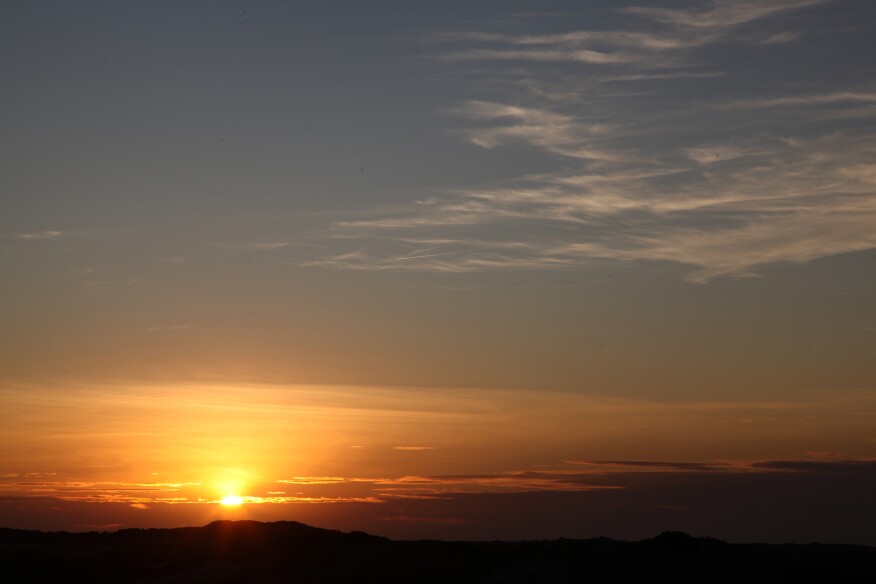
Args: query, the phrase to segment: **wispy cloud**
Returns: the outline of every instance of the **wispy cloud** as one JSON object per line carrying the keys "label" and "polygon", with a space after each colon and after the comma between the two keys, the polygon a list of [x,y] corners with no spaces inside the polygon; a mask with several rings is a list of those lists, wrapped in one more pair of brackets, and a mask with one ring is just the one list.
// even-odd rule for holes
{"label": "wispy cloud", "polygon": [[334,484],[347,482],[349,480],[345,477],[329,476],[315,476],[311,477],[293,477],[289,479],[280,479],[275,482],[281,483],[297,485]]}
{"label": "wispy cloud", "polygon": [[553,153],[572,158],[611,161],[620,161],[629,158],[628,154],[605,151],[589,143],[612,132],[614,126],[606,123],[590,122],[544,109],[513,106],[493,102],[473,101],[458,110],[459,114],[470,119],[482,121],[508,122],[502,125],[486,128],[472,129],[467,132],[471,142],[484,148],[493,148],[515,140],[527,142]]}
{"label": "wispy cloud", "polygon": [[305,244],[297,242],[275,241],[277,242],[251,242],[237,243],[215,244],[227,248],[236,249],[244,251],[272,251],[285,248],[296,245],[305,245]]}
{"label": "wispy cloud", "polygon": [[631,7],[625,9],[628,13],[652,19],[658,22],[697,29],[721,29],[739,25],[814,5],[824,4],[833,0],[773,0],[766,2],[759,0],[725,0],[703,3],[698,7],[690,9],[676,9],[649,7]]}
{"label": "wispy cloud", "polygon": [[385,487],[392,487],[412,490],[416,492],[425,491],[435,494],[459,492],[498,492],[521,491],[581,491],[623,488],[619,485],[599,484],[594,480],[594,474],[573,470],[561,470],[548,471],[527,470],[488,474],[479,474],[432,476],[408,476],[395,479],[387,479],[374,483],[379,491],[389,496],[397,491]]}
{"label": "wispy cloud", "polygon": [[14,236],[19,239],[32,241],[35,240],[48,240],[60,238],[63,234],[63,231],[53,230],[46,230],[42,231],[19,233]]}
{"label": "wispy cloud", "polygon": [[765,45],[776,44],[783,44],[795,41],[803,34],[802,31],[786,31],[772,34],[762,40],[759,44]]}
{"label": "wispy cloud", "polygon": [[132,504],[197,502],[205,500],[187,493],[200,486],[200,483],[168,482],[129,482],[107,481],[94,482],[88,481],[49,481],[20,480],[0,482],[0,496],[54,497],[60,500],[99,503],[125,503]]}
{"label": "wispy cloud", "polygon": [[[666,261],[690,265],[689,281],[703,283],[720,276],[751,276],[778,262],[798,263],[876,247],[876,148],[870,123],[876,98],[872,86],[820,86],[812,80],[774,84],[766,91],[760,81],[735,84],[732,96],[727,94],[728,80],[751,74],[751,62],[710,66],[709,44],[734,42],[747,45],[745,51],[776,51],[773,45],[806,40],[804,10],[831,0],[779,0],[767,3],[747,0],[695,3],[689,8],[630,7],[620,11],[627,21],[616,30],[575,30],[551,34],[474,31],[445,33],[430,40],[448,44],[447,59],[490,59],[500,61],[479,74],[496,82],[483,84],[491,99],[471,99],[450,110],[466,127],[458,132],[471,144],[491,151],[512,146],[533,148],[552,161],[524,169],[498,183],[440,193],[377,214],[337,221],[332,232],[334,251],[299,263],[303,265],[362,270],[419,270],[450,273],[497,269],[569,269],[597,261]],[[570,61],[566,70],[515,65],[509,70],[501,61],[510,59]],[[775,30],[774,17],[797,11],[802,15],[794,31]],[[576,50],[598,68],[586,76],[574,75]],[[634,82],[648,90],[618,92],[619,82]],[[756,32],[743,25],[761,22]]]}
{"label": "wispy cloud", "polygon": [[[804,262],[831,255],[876,247],[876,194],[875,148],[853,136],[836,135],[816,140],[779,140],[751,145],[720,144],[682,149],[672,165],[660,169],[622,165],[592,174],[545,177],[508,187],[460,192],[455,196],[425,201],[394,217],[345,224],[349,234],[369,241],[368,246],[355,252],[324,259],[320,265],[371,270],[423,270],[453,272],[498,268],[565,268],[597,259],[674,261],[698,267],[689,279],[701,283],[722,274],[747,275],[756,267],[775,262]],[[409,236],[415,232],[425,237],[446,233],[450,228],[463,237],[444,240],[425,249]],[[369,238],[376,234],[397,234],[390,251],[383,241]],[[559,229],[563,224],[577,226],[577,230]],[[411,252],[399,256],[398,246]]]}
{"label": "wispy cloud", "polygon": [[771,97],[736,101],[715,105],[716,109],[755,109],[766,108],[820,106],[859,103],[876,103],[876,91],[840,91],[812,95],[777,97]]}
{"label": "wispy cloud", "polygon": [[866,459],[862,460],[816,460],[768,461],[752,463],[751,467],[755,469],[762,469],[772,471],[778,471],[812,473],[852,473],[862,471],[876,472],[876,459]]}
{"label": "wispy cloud", "polygon": [[698,72],[692,71],[673,71],[675,72],[657,73],[640,73],[610,76],[603,79],[610,82],[631,81],[667,80],[684,79],[704,79],[724,76],[725,73],[717,71]]}
{"label": "wispy cloud", "polygon": [[[473,46],[440,54],[439,58],[446,61],[505,60],[544,62],[563,62],[605,66],[624,65],[650,66],[671,64],[671,58],[660,54],[692,49],[720,41],[727,41],[731,29],[740,25],[832,0],[793,0],[766,2],[751,0],[728,0],[720,3],[706,3],[692,9],[675,9],[648,7],[626,7],[623,12],[657,22],[664,27],[650,30],[580,30],[551,34],[521,34],[517,35],[471,31],[444,33],[431,36],[429,40],[446,43],[465,43]],[[754,41],[759,44],[780,44],[794,41],[802,33],[782,31]],[[751,42],[750,37],[734,39],[740,42]]]}
{"label": "wispy cloud", "polygon": [[[691,483],[706,475],[719,483],[729,479],[733,485],[741,476],[763,480],[772,477],[848,477],[869,480],[876,475],[876,459],[822,458],[813,460],[684,461],[640,460],[570,460],[550,468],[513,470],[501,472],[380,478],[368,477],[298,477],[274,481],[295,486],[300,492],[290,493],[257,486],[250,494],[241,497],[245,504],[260,505],[382,504],[388,506],[402,502],[410,504],[451,501],[456,497],[467,495],[531,493],[545,492],[577,494],[610,494],[621,497],[648,489],[654,477],[672,478],[676,487]],[[47,499],[75,503],[124,504],[144,511],[156,505],[218,505],[221,499],[205,494],[200,483],[164,483],[7,480],[0,482],[0,502],[11,500],[21,501]]]}
{"label": "wispy cloud", "polygon": [[448,54],[445,59],[449,61],[472,60],[520,60],[564,62],[575,62],[595,64],[611,64],[640,61],[640,57],[634,55],[614,54],[584,49],[576,50],[548,50],[544,49],[510,50],[473,49]]}
{"label": "wispy cloud", "polygon": [[732,468],[739,468],[739,465],[731,465],[727,463],[719,462],[681,462],[659,461],[624,460],[583,461],[570,461],[571,463],[576,464],[612,467],[631,467],[654,470],[701,471],[719,471],[728,470]]}

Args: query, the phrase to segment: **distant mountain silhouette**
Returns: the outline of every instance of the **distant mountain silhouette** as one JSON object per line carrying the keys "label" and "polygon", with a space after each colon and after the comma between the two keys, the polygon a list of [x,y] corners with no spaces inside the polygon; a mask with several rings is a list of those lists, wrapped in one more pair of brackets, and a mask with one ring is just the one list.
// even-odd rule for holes
{"label": "distant mountain silhouette", "polygon": [[876,548],[862,546],[813,544],[804,545],[732,544],[709,538],[695,538],[681,532],[666,532],[654,538],[636,542],[623,542],[610,539],[492,542],[395,541],[358,532],[346,533],[312,527],[296,522],[217,521],[202,527],[167,529],[126,529],[114,532],[42,532],[0,528],[0,581],[12,583],[149,583],[172,584],[313,583],[482,583],[487,584],[633,582],[669,578],[674,581],[719,582],[790,582],[795,581],[876,582]]}

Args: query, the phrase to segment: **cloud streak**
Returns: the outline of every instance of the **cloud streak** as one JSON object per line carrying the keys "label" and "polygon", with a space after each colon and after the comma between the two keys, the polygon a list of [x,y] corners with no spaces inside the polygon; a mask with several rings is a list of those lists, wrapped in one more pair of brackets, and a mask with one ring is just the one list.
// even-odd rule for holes
{"label": "cloud streak", "polygon": [[[392,505],[402,501],[447,501],[461,495],[530,493],[606,493],[647,488],[649,482],[666,483],[665,477],[673,477],[672,482],[694,481],[699,476],[727,477],[732,483],[740,476],[811,476],[828,478],[834,476],[861,477],[871,481],[876,475],[876,459],[829,459],[741,461],[571,460],[549,469],[528,469],[489,473],[421,476],[404,476],[389,478],[359,477],[295,477],[274,482],[294,486],[301,491],[293,493],[270,490],[268,485],[254,486],[251,494],[242,496],[244,503],[254,505],[319,504],[377,504]],[[0,482],[0,502],[51,499],[75,503],[122,504],[144,510],[156,505],[218,505],[221,497],[205,496],[201,483],[152,483],[64,481],[7,481]]]}
{"label": "cloud streak", "polygon": [[756,0],[729,0],[722,2],[711,2],[701,3],[699,7],[691,9],[676,9],[645,7],[632,7],[625,9],[628,13],[654,20],[658,22],[676,26],[697,29],[721,29],[733,27],[806,7],[828,3],[833,0],[775,0],[768,2]]}
{"label": "cloud streak", "polygon": [[[699,6],[689,9],[675,9],[638,6],[623,8],[623,12],[651,22],[652,26],[646,31],[634,26],[626,30],[580,30],[551,34],[525,34],[515,35],[475,31],[457,32],[434,35],[428,40],[440,43],[465,43],[473,46],[441,54],[438,59],[450,62],[504,60],[565,63],[605,66],[623,65],[632,66],[665,66],[675,62],[669,54],[698,48],[718,42],[752,42],[751,38],[732,34],[733,30],[741,25],[828,2],[832,0],[790,0],[765,3],[751,0],[729,0],[720,3],[701,2]],[[781,31],[753,41],[765,45],[793,42],[801,35],[801,31]]]}
{"label": "cloud streak", "polygon": [[15,237],[19,239],[28,241],[51,240],[60,238],[63,234],[63,232],[56,230],[44,230],[42,231],[36,231],[16,234]]}
{"label": "cloud streak", "polygon": [[[805,262],[831,255],[876,247],[876,164],[872,163],[876,150],[867,140],[851,135],[836,135],[814,140],[777,140],[744,146],[716,144],[683,149],[672,163],[657,168],[624,164],[589,174],[552,176],[522,181],[515,186],[459,192],[456,196],[427,200],[396,216],[344,224],[348,236],[358,237],[370,244],[359,251],[324,260],[315,264],[370,270],[417,270],[461,272],[495,268],[568,268],[601,258],[626,262],[643,260],[680,262],[695,267],[688,279],[701,283],[720,275],[745,275],[762,266],[777,262]],[[392,253],[373,235],[394,236]],[[414,234],[441,242],[423,249]],[[541,138],[548,149],[556,148],[556,133]],[[437,239],[451,230],[458,238]]]}
{"label": "cloud streak", "polygon": [[[621,10],[626,26],[615,30],[581,30],[550,34],[477,31],[448,33],[431,38],[436,43],[467,45],[447,52],[448,60],[490,59],[499,61],[493,69],[492,99],[470,99],[450,111],[467,126],[458,132],[470,145],[490,151],[530,148],[548,156],[555,165],[541,164],[499,183],[430,196],[367,218],[339,220],[332,231],[335,250],[341,242],[354,248],[301,261],[301,265],[373,271],[426,271],[452,273],[500,269],[573,269],[596,262],[672,262],[689,266],[687,280],[703,284],[721,276],[748,276],[764,272],[773,263],[800,263],[876,247],[876,149],[869,108],[876,100],[871,86],[823,87],[801,91],[798,81],[766,91],[743,83],[751,67],[724,62],[720,70],[710,64],[706,48],[721,41],[745,44],[749,51],[769,53],[774,46],[808,39],[803,30],[750,33],[744,25],[773,26],[774,17],[825,4],[830,0],[785,0],[768,3],[741,0],[699,3],[688,9],[632,7]],[[500,61],[511,59],[574,61],[573,51],[592,51],[590,63],[602,67],[580,81],[569,81],[570,70],[506,69]],[[619,81],[641,84],[647,92],[616,93]],[[731,96],[724,89],[730,81],[747,91]],[[842,122],[853,117],[863,120],[856,127]]]}

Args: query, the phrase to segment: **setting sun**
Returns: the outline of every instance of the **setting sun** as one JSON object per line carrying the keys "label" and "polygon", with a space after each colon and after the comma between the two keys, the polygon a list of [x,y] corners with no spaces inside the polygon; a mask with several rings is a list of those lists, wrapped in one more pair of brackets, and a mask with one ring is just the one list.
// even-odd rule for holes
{"label": "setting sun", "polygon": [[243,504],[243,499],[238,496],[226,496],[219,502],[224,506],[239,506]]}

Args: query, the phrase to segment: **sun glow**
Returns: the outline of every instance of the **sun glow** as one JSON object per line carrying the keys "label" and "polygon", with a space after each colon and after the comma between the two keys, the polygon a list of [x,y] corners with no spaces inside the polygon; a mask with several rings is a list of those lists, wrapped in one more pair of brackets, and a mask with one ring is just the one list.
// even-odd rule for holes
{"label": "sun glow", "polygon": [[243,498],[239,496],[227,496],[222,498],[220,502],[223,506],[239,506],[243,504]]}

